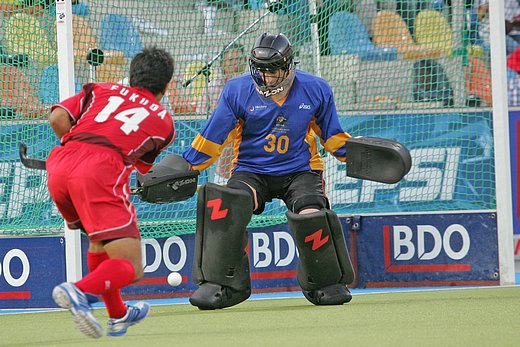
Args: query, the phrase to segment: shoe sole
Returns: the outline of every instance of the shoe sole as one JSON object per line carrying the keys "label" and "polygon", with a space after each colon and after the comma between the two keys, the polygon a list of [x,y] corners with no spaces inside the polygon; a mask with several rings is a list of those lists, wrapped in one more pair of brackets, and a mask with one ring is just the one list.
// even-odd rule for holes
{"label": "shoe sole", "polygon": [[55,287],[52,293],[52,297],[56,304],[62,308],[69,310],[73,316],[75,324],[79,330],[87,336],[93,338],[100,338],[102,335],[102,329],[100,324],[94,318],[94,322],[92,319],[94,317],[89,317],[89,315],[83,311],[75,310],[71,302],[70,296],[68,294],[65,290],[59,287]]}

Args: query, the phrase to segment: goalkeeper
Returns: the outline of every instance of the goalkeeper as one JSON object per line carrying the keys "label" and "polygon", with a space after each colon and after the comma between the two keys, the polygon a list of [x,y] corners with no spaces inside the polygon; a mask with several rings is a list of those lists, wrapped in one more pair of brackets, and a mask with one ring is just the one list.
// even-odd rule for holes
{"label": "goalkeeper", "polygon": [[102,327],[93,314],[88,294],[101,295],[108,311],[107,336],[120,336],[125,334],[128,327],[141,321],[148,315],[149,305],[146,301],[126,306],[122,299],[120,289],[140,280],[144,275],[141,254],[141,244],[135,209],[129,199],[129,177],[134,168],[144,174],[149,170],[158,154],[175,140],[175,132],[172,117],[159,103],[173,75],[174,65],[172,57],[165,50],[156,48],[145,48],[132,59],[129,75],[130,87],[112,83],[86,84],[80,93],[53,106],[49,123],[62,144],[52,149],[46,164],[50,195],[70,228],[84,230],[90,239],[87,260],[90,273],[76,283],[63,283],[56,286],[52,294],[54,300],[60,307],[70,309],[78,328],[89,337],[98,338],[102,336]]}
{"label": "goalkeeper", "polygon": [[201,309],[218,309],[235,305],[247,299],[251,293],[248,256],[244,250],[247,244],[246,227],[253,214],[261,214],[266,203],[275,198],[282,199],[288,208],[287,217],[299,254],[298,281],[306,298],[315,305],[335,305],[349,302],[352,298],[347,285],[353,281],[354,274],[339,219],[330,209],[328,200],[324,193],[323,163],[317,148],[316,136],[318,136],[324,148],[342,162],[346,160],[345,143],[350,136],[342,130],[337,116],[334,99],[330,86],[322,79],[295,68],[293,49],[285,35],[264,33],[256,39],[249,58],[250,73],[232,79],[227,82],[211,118],[183,156],[194,170],[202,171],[215,162],[228,144],[233,143],[234,153],[231,176],[225,187],[209,183],[199,189],[193,278],[199,286],[190,298],[190,303]]}

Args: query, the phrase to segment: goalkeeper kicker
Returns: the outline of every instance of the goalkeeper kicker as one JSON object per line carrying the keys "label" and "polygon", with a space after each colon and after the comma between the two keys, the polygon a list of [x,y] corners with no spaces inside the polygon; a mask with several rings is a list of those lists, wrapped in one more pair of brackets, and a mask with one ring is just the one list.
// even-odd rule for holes
{"label": "goalkeeper kicker", "polygon": [[337,305],[350,302],[352,298],[347,285],[353,282],[355,275],[338,216],[332,210],[323,189],[323,163],[316,144],[317,136],[326,151],[342,162],[347,162],[349,176],[389,183],[397,182],[409,171],[411,163],[410,156],[405,147],[395,141],[373,138],[354,138],[344,132],[339,123],[331,88],[324,80],[297,69],[292,46],[285,35],[264,33],[256,39],[249,57],[250,73],[227,81],[216,108],[206,124],[183,155],[191,169],[200,172],[216,161],[226,146],[233,142],[234,154],[231,177],[225,186],[208,183],[201,187],[198,194],[193,279],[199,287],[190,298],[190,303],[202,310],[223,309],[247,300],[251,293],[248,255],[245,251],[248,240],[246,228],[253,215],[262,213],[266,203],[275,199],[282,199],[288,208],[287,217],[299,254],[297,279],[305,296],[314,305]]}

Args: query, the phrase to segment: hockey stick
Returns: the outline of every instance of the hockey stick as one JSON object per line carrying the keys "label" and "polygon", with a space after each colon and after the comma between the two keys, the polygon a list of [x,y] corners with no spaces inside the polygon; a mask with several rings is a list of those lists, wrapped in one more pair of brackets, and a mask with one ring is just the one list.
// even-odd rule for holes
{"label": "hockey stick", "polygon": [[19,156],[22,163],[25,167],[32,169],[42,170],[46,170],[46,161],[44,160],[39,159],[31,158],[27,156],[27,145],[24,143],[20,143],[19,146]]}
{"label": "hockey stick", "polygon": [[[32,158],[27,155],[27,145],[24,143],[19,143],[19,154],[21,162],[24,167],[31,169],[42,170],[46,170],[46,161],[41,159]],[[138,195],[142,190],[142,188],[131,188],[130,191],[132,195]]]}
{"label": "hockey stick", "polygon": [[284,4],[284,0],[267,0],[266,5],[268,10],[266,11],[233,39],[217,54],[201,68],[196,72],[190,78],[183,82],[182,87],[187,88],[199,75],[203,74],[209,80],[210,69],[215,61],[221,57],[231,47],[241,38],[245,35],[249,33],[252,28],[260,22],[268,15],[271,13],[277,14],[288,5]]}
{"label": "hockey stick", "polygon": [[[20,159],[22,163],[26,168],[33,169],[42,170],[46,170],[46,161],[41,159],[32,158],[27,155],[27,145],[24,143],[19,143],[19,153]],[[143,187],[138,187],[134,188],[130,188],[131,195],[140,195],[143,191]],[[173,201],[181,201],[186,199],[184,196],[176,198],[177,199]],[[184,182],[180,183],[184,185]],[[197,186],[197,189],[201,186]]]}
{"label": "hockey stick", "polygon": [[[95,82],[96,78],[96,67],[102,64],[105,60],[104,53],[101,49],[93,48],[88,53],[86,59],[87,63],[90,65],[89,74],[89,82]],[[20,143],[19,148],[19,153],[20,159],[23,165],[28,168],[33,169],[42,170],[46,170],[46,161],[44,160],[33,158],[28,157],[27,152],[27,145],[24,143]],[[131,190],[137,192],[138,188],[134,189]]]}

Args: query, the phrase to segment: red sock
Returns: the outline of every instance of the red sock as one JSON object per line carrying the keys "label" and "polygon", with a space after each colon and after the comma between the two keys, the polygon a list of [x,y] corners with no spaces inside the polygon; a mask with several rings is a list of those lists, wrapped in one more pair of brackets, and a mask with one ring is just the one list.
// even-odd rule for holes
{"label": "red sock", "polygon": [[105,252],[94,252],[88,251],[87,256],[87,260],[89,271],[92,272],[104,261],[109,259],[108,254]]}
{"label": "red sock", "polygon": [[108,314],[109,318],[122,318],[126,314],[127,308],[125,303],[122,298],[120,289],[116,290],[110,291],[102,295]]}
{"label": "red sock", "polygon": [[110,258],[104,261],[93,271],[77,282],[75,284],[81,291],[96,295],[102,295],[110,291],[117,290],[130,284],[134,281],[135,275],[135,271],[131,262],[125,259]]}
{"label": "red sock", "polygon": [[[108,291],[102,295],[103,300],[105,304],[108,314],[110,318],[122,318],[126,313],[126,306],[121,296],[120,289]],[[109,259],[107,252],[90,252],[90,250],[87,254],[87,260],[90,272],[92,272],[104,261]]]}

